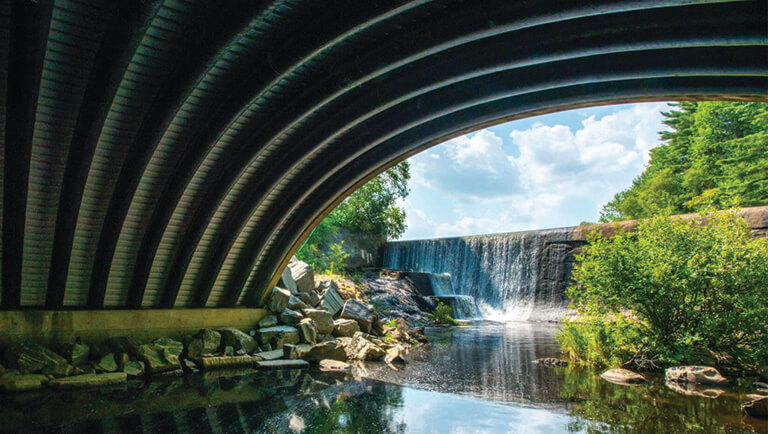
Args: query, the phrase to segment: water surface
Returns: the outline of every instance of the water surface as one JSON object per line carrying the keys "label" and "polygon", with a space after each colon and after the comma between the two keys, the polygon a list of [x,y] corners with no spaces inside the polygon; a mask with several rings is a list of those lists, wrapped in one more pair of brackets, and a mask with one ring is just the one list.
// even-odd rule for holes
{"label": "water surface", "polygon": [[413,352],[406,368],[396,372],[381,364],[368,363],[363,376],[313,371],[260,372],[252,370],[201,373],[180,377],[154,378],[150,382],[134,381],[125,387],[73,392],[50,391],[0,396],[0,431],[49,432],[254,432],[367,433],[390,432],[445,433],[491,432],[533,433],[588,432],[686,432],[725,433],[768,432],[768,422],[741,416],[740,404],[749,388],[743,380],[716,399],[678,394],[665,387],[659,376],[650,375],[650,386],[618,386],[604,381],[591,370],[541,367],[533,363],[536,358],[557,356],[558,348],[554,338],[557,326],[545,324],[484,324],[465,327],[427,329],[432,343]]}

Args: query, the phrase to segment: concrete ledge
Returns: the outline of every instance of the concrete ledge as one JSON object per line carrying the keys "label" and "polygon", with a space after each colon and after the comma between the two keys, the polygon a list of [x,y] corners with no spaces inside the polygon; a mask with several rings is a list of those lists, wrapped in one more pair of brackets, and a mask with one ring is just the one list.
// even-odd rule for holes
{"label": "concrete ledge", "polygon": [[160,337],[167,337],[177,339],[202,328],[211,328],[215,329],[230,327],[246,330],[255,326],[266,313],[266,309],[236,308],[203,308],[195,309],[102,310],[43,311],[39,310],[26,310],[0,311],[0,344],[25,340],[34,340],[45,344],[65,341],[79,336],[84,342],[96,342],[113,337],[131,336],[141,340],[148,340]]}

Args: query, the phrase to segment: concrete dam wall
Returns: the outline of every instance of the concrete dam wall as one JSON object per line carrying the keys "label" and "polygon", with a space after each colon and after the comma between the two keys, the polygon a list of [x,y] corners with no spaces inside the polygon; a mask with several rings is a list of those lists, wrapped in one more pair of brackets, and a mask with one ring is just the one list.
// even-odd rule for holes
{"label": "concrete dam wall", "polygon": [[[637,226],[637,221],[626,221],[617,223],[509,233],[449,238],[388,242],[383,255],[383,267],[388,269],[433,273],[450,279],[450,289],[446,289],[444,284],[437,285],[439,292],[451,291],[455,294],[473,296],[484,319],[504,321],[547,321],[558,320],[566,314],[568,302],[565,291],[570,282],[570,274],[575,262],[574,256],[586,242],[586,233],[598,228],[605,236],[610,236],[620,228],[631,231]],[[755,236],[766,236],[768,232],[768,207],[743,208],[740,212],[751,227]],[[685,215],[680,218],[691,218],[697,215]]]}

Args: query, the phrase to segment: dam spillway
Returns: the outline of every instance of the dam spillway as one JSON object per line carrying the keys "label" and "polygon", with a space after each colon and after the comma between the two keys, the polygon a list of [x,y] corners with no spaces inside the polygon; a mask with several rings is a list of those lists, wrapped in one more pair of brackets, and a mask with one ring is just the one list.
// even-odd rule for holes
{"label": "dam spillway", "polygon": [[455,294],[474,297],[484,319],[502,321],[556,321],[566,315],[568,300],[564,292],[570,281],[570,273],[574,260],[573,253],[584,243],[583,239],[573,237],[573,228],[556,229],[463,237],[387,242],[383,258],[383,268],[450,275],[451,285]]}

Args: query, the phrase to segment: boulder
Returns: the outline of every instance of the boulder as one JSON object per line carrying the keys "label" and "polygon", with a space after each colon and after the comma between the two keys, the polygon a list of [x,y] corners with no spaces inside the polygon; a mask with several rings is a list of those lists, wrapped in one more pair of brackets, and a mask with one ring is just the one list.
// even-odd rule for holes
{"label": "boulder", "polygon": [[320,307],[326,310],[333,315],[335,315],[343,308],[344,302],[339,293],[338,287],[334,281],[323,281],[319,287],[321,296]]}
{"label": "boulder", "polygon": [[222,335],[218,331],[207,329],[201,329],[195,334],[187,338],[187,357],[194,358],[205,355],[209,355],[217,352],[221,346]]}
{"label": "boulder", "polygon": [[314,274],[312,266],[304,262],[296,260],[288,265],[292,277],[296,284],[298,293],[313,291],[315,287]]}
{"label": "boulder", "polygon": [[[385,356],[386,352],[382,348],[365,338],[361,332],[358,332],[351,338],[346,346],[346,349],[349,359],[358,360],[378,360]],[[343,343],[346,338],[342,338]]]}
{"label": "boulder", "polygon": [[304,312],[305,317],[312,319],[315,323],[317,330],[318,334],[327,334],[331,333],[334,329],[334,321],[332,315],[328,312],[324,310],[320,309],[306,309],[302,312]]}
{"label": "boulder", "polygon": [[222,345],[231,347],[236,351],[242,351],[245,353],[250,353],[258,349],[258,344],[254,338],[238,329],[232,328],[225,328],[220,330]]}
{"label": "boulder", "polygon": [[[258,323],[258,327],[260,328],[264,328],[276,326],[278,323],[278,319],[276,315],[267,315],[260,319]],[[256,332],[256,330],[252,330],[252,336],[254,336]]]}
{"label": "boulder", "polygon": [[145,372],[145,367],[144,362],[138,361],[129,361],[123,365],[122,371],[129,377],[139,377],[144,376]]}
{"label": "boulder", "polygon": [[98,387],[122,384],[126,382],[127,378],[126,373],[120,372],[110,372],[112,373],[92,374],[87,374],[74,376],[52,380],[48,383],[48,387],[56,389],[73,389],[93,387]]}
{"label": "boulder", "polygon": [[323,359],[318,364],[321,370],[328,371],[345,371],[351,369],[351,365],[345,362],[336,360],[328,359]]}
{"label": "boulder", "polygon": [[17,369],[22,374],[37,374],[52,375],[56,377],[61,377],[70,375],[73,369],[66,359],[45,346],[34,343],[23,343],[13,344],[6,349],[5,354],[5,360],[8,367]]}
{"label": "boulder", "polygon": [[295,327],[282,325],[283,326],[277,326],[265,328],[258,330],[256,334],[256,338],[261,345],[270,344],[271,348],[274,349],[282,348],[282,344],[287,343],[299,343],[299,336],[298,331]]}
{"label": "boulder", "polygon": [[317,329],[315,323],[312,319],[308,318],[303,318],[300,322],[298,326],[300,341],[307,344],[314,345],[317,341]]}
{"label": "boulder", "polygon": [[144,363],[146,372],[151,375],[178,370],[182,368],[179,359],[184,347],[182,343],[171,339],[163,338],[158,338],[150,344],[141,345],[137,348],[138,358]]}
{"label": "boulder", "polygon": [[291,295],[288,302],[288,309],[290,309],[296,311],[300,311],[309,307],[304,301],[298,297],[294,295]]}
{"label": "boulder", "polygon": [[744,413],[752,417],[764,419],[768,419],[768,396],[764,396],[754,400],[742,406],[742,409]]}
{"label": "boulder", "polygon": [[295,345],[296,352],[297,354],[297,358],[302,359],[311,349],[312,345],[304,343],[299,344]]}
{"label": "boulder", "polygon": [[375,311],[358,300],[351,299],[346,301],[341,312],[341,318],[351,319],[357,321],[362,332],[370,333],[373,322],[378,318]]}
{"label": "boulder", "polygon": [[291,274],[291,271],[289,267],[286,267],[283,271],[280,279],[278,283],[278,287],[286,288],[290,292],[294,294],[298,293],[297,285]]}
{"label": "boulder", "polygon": [[49,378],[47,375],[37,374],[26,374],[12,373],[6,372],[0,379],[0,391],[5,392],[20,392],[40,389],[49,382]]}
{"label": "boulder", "polygon": [[341,318],[334,321],[334,327],[332,332],[333,336],[338,337],[352,337],[356,333],[360,331],[360,327],[356,321],[351,319],[345,319]]}
{"label": "boulder", "polygon": [[297,296],[309,307],[315,307],[319,305],[321,301],[321,299],[317,292],[313,291],[301,293]]}
{"label": "boulder", "polygon": [[287,307],[291,296],[290,292],[284,289],[278,287],[274,287],[272,291],[270,297],[267,307],[270,311],[276,314],[283,312]]}
{"label": "boulder", "polygon": [[302,314],[291,309],[287,307],[280,315],[280,320],[283,324],[288,325],[294,326],[298,324],[303,318]]}
{"label": "boulder", "polygon": [[90,346],[77,342],[72,342],[70,343],[63,344],[58,347],[59,353],[66,359],[68,363],[75,367],[83,365],[88,362],[90,351]]}
{"label": "boulder", "polygon": [[94,363],[94,368],[97,372],[104,373],[110,373],[114,372],[118,370],[118,366],[115,360],[114,354],[110,353],[100,358],[97,362]]}
{"label": "boulder", "polygon": [[638,384],[645,383],[646,379],[642,375],[626,369],[618,368],[605,371],[600,376],[604,379],[612,383],[624,385]]}
{"label": "boulder", "polygon": [[343,344],[337,340],[320,343],[312,346],[308,353],[303,356],[304,360],[316,363],[324,359],[330,359],[342,361],[347,361],[348,359],[347,353]]}
{"label": "boulder", "polygon": [[728,380],[721,375],[718,370],[712,367],[692,365],[688,366],[673,367],[665,369],[665,377],[666,381],[682,383],[687,383],[711,385],[723,385],[728,384]]}

